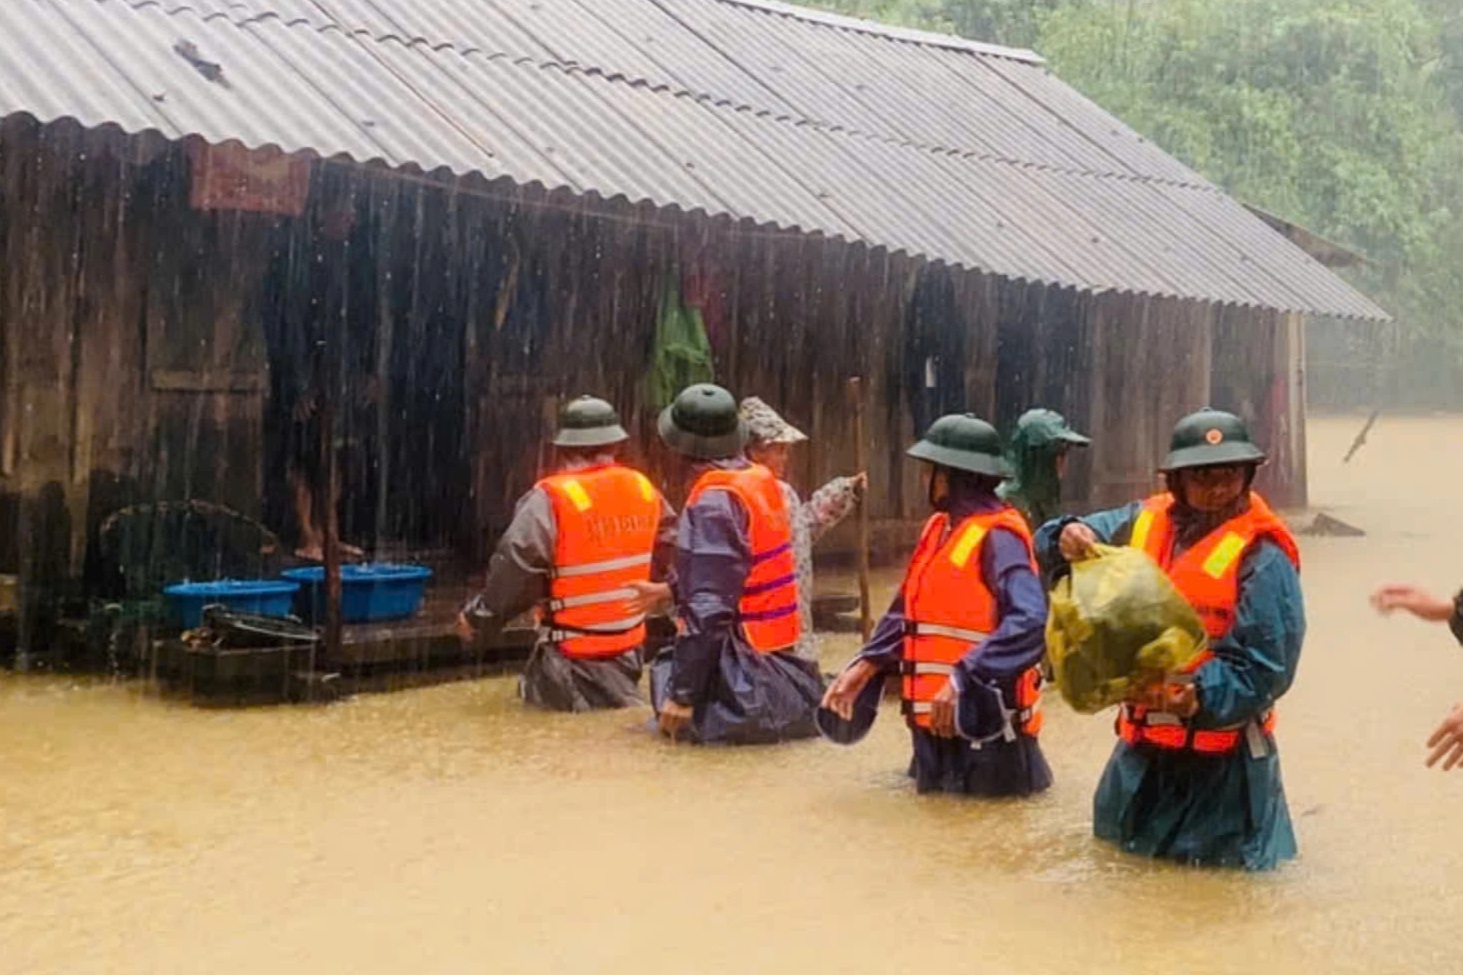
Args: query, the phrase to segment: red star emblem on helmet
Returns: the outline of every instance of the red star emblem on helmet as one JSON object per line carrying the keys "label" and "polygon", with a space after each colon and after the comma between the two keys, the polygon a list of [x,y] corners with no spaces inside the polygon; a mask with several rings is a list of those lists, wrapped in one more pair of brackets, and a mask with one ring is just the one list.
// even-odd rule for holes
{"label": "red star emblem on helmet", "polygon": [[1211,445],[1217,445],[1224,441],[1224,433],[1219,429],[1215,428],[1209,430],[1205,436],[1206,441]]}

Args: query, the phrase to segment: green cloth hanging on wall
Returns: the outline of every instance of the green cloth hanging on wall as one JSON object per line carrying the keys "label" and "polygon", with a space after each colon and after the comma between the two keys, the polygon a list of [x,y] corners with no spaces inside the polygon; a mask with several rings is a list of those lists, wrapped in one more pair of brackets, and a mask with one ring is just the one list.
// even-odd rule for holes
{"label": "green cloth hanging on wall", "polygon": [[649,399],[656,411],[669,405],[681,390],[695,383],[714,382],[715,376],[711,350],[701,311],[685,306],[681,297],[679,270],[666,272],[663,280],[654,349],[647,379]]}

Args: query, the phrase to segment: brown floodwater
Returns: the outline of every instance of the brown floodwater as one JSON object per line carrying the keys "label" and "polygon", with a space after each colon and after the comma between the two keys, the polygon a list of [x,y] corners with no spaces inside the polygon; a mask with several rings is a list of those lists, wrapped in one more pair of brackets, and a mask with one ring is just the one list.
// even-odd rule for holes
{"label": "brown floodwater", "polygon": [[[643,731],[646,712],[564,716],[525,711],[507,677],[353,699],[326,707],[220,711],[167,702],[136,685],[3,675],[0,689],[0,973],[73,973],[658,973],[879,972],[1102,973],[1462,972],[1463,852],[1454,818],[1463,806],[1463,775],[1425,770],[1423,740],[1463,690],[1463,658],[1444,628],[1375,617],[1365,602],[1373,584],[1397,576],[1451,591],[1463,582],[1463,532],[1456,493],[1463,478],[1463,419],[1382,420],[1352,465],[1339,464],[1360,420],[1318,420],[1311,426],[1313,501],[1370,533],[1365,538],[1304,540],[1310,635],[1296,687],[1283,703],[1279,739],[1302,858],[1270,876],[1206,872],[1126,858],[1090,838],[1090,796],[1112,742],[1110,716],[1078,717],[1054,701],[1043,740],[1058,780],[1049,795],[1018,803],[916,797],[901,776],[908,743],[896,715],[886,712],[864,746],[842,750],[818,741],[766,749],[706,750],[666,746]],[[828,643],[830,665],[851,652],[847,637]]]}

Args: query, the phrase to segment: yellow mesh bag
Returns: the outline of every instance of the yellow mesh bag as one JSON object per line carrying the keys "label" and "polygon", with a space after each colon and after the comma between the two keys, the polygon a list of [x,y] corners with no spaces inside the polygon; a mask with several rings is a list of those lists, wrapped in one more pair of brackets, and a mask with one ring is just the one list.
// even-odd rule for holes
{"label": "yellow mesh bag", "polygon": [[1133,686],[1140,686],[1189,666],[1205,647],[1208,639],[1195,611],[1153,560],[1138,549],[1097,546],[1095,556],[1072,565],[1070,574],[1059,581],[1052,594],[1046,634],[1047,654],[1058,690],[1071,707],[1082,713],[1094,713],[1122,701]]}

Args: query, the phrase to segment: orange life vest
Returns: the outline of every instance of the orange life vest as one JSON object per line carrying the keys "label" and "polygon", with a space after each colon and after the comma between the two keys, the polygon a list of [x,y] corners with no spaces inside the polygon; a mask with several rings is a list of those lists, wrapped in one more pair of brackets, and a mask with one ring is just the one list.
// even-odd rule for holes
{"label": "orange life vest", "polygon": [[625,602],[635,594],[628,584],[648,580],[663,506],[660,494],[643,474],[625,467],[611,465],[547,476],[539,485],[550,498],[556,530],[554,561],[546,619],[550,639],[566,657],[590,659],[617,656],[644,643],[646,632],[644,615],[631,613]]}
{"label": "orange life vest", "polygon": [[694,504],[706,491],[723,490],[735,496],[748,512],[752,566],[745,581],[738,609],[738,623],[746,642],[755,650],[763,653],[784,650],[795,645],[801,633],[795,557],[792,547],[791,515],[776,477],[765,466],[752,465],[740,470],[711,470],[702,475],[694,486],[687,503]]}
{"label": "orange life vest", "polygon": [[[1299,548],[1289,529],[1258,494],[1251,493],[1249,510],[1220,526],[1176,558],[1174,554],[1174,524],[1170,513],[1175,499],[1165,493],[1146,500],[1132,530],[1130,546],[1144,551],[1161,567],[1197,612],[1212,643],[1222,638],[1232,629],[1239,597],[1239,575],[1245,555],[1261,540],[1267,539],[1278,545],[1298,570],[1300,565]],[[1118,716],[1118,734],[1130,744],[1147,743],[1170,749],[1187,749],[1206,754],[1225,754],[1238,748],[1243,736],[1267,736],[1273,733],[1276,719],[1272,708],[1256,721],[1229,728],[1196,730],[1175,716],[1134,705],[1124,705]],[[1206,649],[1186,670],[1190,675],[1213,656]]]}
{"label": "orange life vest", "polygon": [[[1021,538],[1035,572],[1031,532],[1023,516],[1009,505],[997,511],[971,516],[951,530],[948,514],[936,514],[926,524],[906,574],[903,587],[906,630],[902,665],[903,709],[907,720],[916,727],[929,728],[932,702],[948,682],[957,663],[986,640],[999,623],[998,601],[983,575],[982,547],[990,532],[999,527]],[[1040,692],[1040,666],[1034,666],[1020,676],[1015,689],[1015,710],[1002,734],[1010,741],[1018,732],[1035,738],[1041,729]]]}

